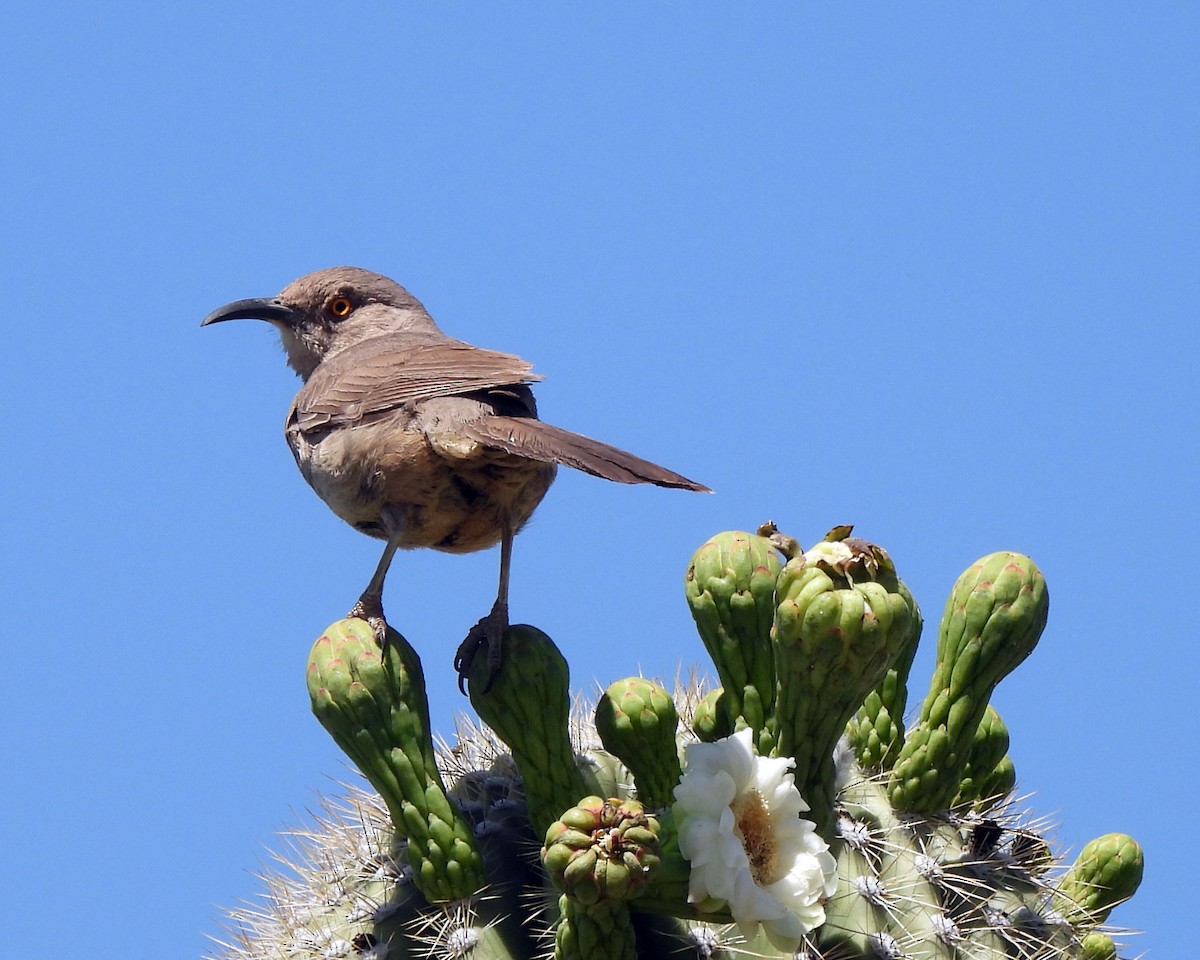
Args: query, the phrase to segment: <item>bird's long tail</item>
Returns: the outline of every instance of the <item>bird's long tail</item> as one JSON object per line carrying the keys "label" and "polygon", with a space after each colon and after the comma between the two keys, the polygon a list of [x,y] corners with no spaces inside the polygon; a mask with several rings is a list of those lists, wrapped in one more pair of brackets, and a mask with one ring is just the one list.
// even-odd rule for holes
{"label": "bird's long tail", "polygon": [[651,483],[662,487],[682,489],[699,492],[712,492],[709,488],[670,470],[613,446],[551,425],[537,419],[518,417],[488,416],[463,425],[465,435],[489,446],[533,460],[562,464],[608,480],[623,483]]}

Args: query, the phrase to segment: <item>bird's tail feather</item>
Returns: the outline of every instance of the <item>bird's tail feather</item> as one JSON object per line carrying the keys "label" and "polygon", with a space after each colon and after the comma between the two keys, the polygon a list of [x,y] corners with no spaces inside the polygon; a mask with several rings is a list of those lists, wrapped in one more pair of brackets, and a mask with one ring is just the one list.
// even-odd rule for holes
{"label": "bird's tail feather", "polygon": [[488,416],[464,425],[464,433],[469,437],[494,448],[538,461],[562,464],[608,480],[624,483],[649,483],[664,487],[711,493],[709,488],[672,471],[613,446],[554,426],[536,419],[520,417]]}

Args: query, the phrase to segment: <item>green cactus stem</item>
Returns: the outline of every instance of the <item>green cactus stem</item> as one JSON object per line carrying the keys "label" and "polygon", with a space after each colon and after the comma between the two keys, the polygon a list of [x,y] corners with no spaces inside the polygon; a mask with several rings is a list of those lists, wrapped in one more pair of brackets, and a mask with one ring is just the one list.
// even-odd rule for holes
{"label": "green cactus stem", "polygon": [[976,810],[983,811],[995,805],[1012,791],[1016,777],[1013,762],[1007,755],[1010,740],[1008,730],[997,711],[989,704],[975,734],[970,750],[968,762],[963,769],[957,794],[952,804],[953,807],[974,806]]}
{"label": "green cactus stem", "polygon": [[588,907],[565,895],[560,900],[561,919],[555,934],[555,960],[638,960],[637,944],[628,904],[620,901],[608,902]]}
{"label": "green cactus stem", "polygon": [[1140,845],[1131,837],[1122,833],[1109,833],[1087,843],[1058,885],[1053,904],[1069,923],[1093,927],[1104,922],[1113,908],[1131,898],[1141,883],[1144,869],[1144,856]]}
{"label": "green cactus stem", "polygon": [[[911,954],[911,943],[920,943],[920,949],[911,955],[948,960],[956,954],[934,934],[935,919],[944,917],[943,896],[924,861],[925,847],[913,838],[892,809],[879,778],[855,777],[839,797],[840,814],[837,829],[841,842],[834,847],[838,862],[838,890],[826,905],[827,922],[814,933],[823,957],[886,957],[901,949],[897,956]],[[961,851],[961,841],[954,848],[954,857]]]}
{"label": "green cactus stem", "polygon": [[386,663],[366,620],[350,619],[334,622],[312,647],[307,674],[313,713],[384,798],[398,833],[408,839],[407,849],[416,885],[430,902],[457,900],[475,893],[484,883],[483,867],[470,827],[447,796],[437,765],[429,728],[427,699],[419,657],[399,633],[389,630]]}
{"label": "green cactus stem", "polygon": [[834,782],[833,752],[850,718],[881,679],[913,631],[919,612],[883,549],[855,538],[823,542],[784,565],[776,587],[776,611],[773,631],[776,656],[778,755],[795,757],[795,783],[811,808],[810,817],[827,840],[831,836]]}
{"label": "green cactus stem", "polygon": [[597,731],[606,749],[620,759],[634,776],[639,799],[649,808],[662,808],[671,804],[671,793],[680,778],[680,763],[677,742],[679,715],[670,694],[658,683],[638,677],[630,677],[611,684],[598,701],[594,719]]}
{"label": "green cactus stem", "polygon": [[589,792],[577,764],[568,732],[570,714],[568,666],[560,651],[546,634],[528,625],[513,625],[504,633],[504,666],[493,679],[484,658],[476,657],[468,680],[470,701],[480,716],[510,749],[524,783],[530,820],[538,836],[542,836],[557,817]]}
{"label": "green cactus stem", "polygon": [[1004,551],[980,559],[957,579],[940,623],[936,667],[917,725],[908,733],[903,750],[892,771],[889,787],[895,807],[911,812],[934,813],[947,808],[954,800],[994,686],[1031,653],[1047,621],[1049,598],[1044,578],[1035,564],[1025,555]]}
{"label": "green cactus stem", "polygon": [[685,593],[698,630],[716,669],[725,693],[720,705],[726,718],[722,725],[737,729],[747,726],[753,731],[759,754],[768,755],[774,746],[773,718],[776,683],[771,631],[774,614],[774,590],[782,564],[770,539],[741,531],[728,531],[711,538],[696,551],[685,575]]}
{"label": "green cactus stem", "polygon": [[[924,622],[915,601],[908,594],[906,598],[913,612],[910,626],[901,643],[898,654],[877,687],[868,694],[865,701],[847,725],[846,734],[860,764],[866,769],[878,771],[891,769],[901,752],[905,738],[904,717],[908,695],[907,680],[917,649]],[[907,589],[901,581],[897,589],[903,594],[907,594]]]}
{"label": "green cactus stem", "polygon": [[1078,930],[1062,920],[1040,875],[1044,871],[1040,855],[1017,854],[1019,849],[1045,848],[1044,842],[1003,809],[988,817],[952,815],[926,818],[897,811],[891,804],[885,780],[873,777],[851,778],[839,796],[838,892],[826,906],[827,923],[815,932],[821,958],[931,957],[959,960],[963,958],[1076,957]]}

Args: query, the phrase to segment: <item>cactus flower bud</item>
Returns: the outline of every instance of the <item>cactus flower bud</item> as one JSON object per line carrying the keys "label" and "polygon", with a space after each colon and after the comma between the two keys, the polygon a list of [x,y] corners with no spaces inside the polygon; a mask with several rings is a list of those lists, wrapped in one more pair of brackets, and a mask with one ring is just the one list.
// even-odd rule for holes
{"label": "cactus flower bud", "polygon": [[723,708],[722,700],[724,693],[723,688],[717,687],[709,692],[697,702],[692,719],[692,731],[701,742],[712,742],[729,736],[734,732],[727,713]]}
{"label": "cactus flower bud", "polygon": [[569,696],[569,672],[565,658],[547,635],[529,625],[511,625],[504,636],[504,667],[493,679],[483,657],[475,660],[469,680],[469,696],[477,712],[510,749],[524,782],[531,823],[540,836],[559,813],[587,792],[568,733],[570,709]]}
{"label": "cactus flower bud", "polygon": [[1111,936],[1094,930],[1083,937],[1079,952],[1080,960],[1116,960],[1117,956],[1116,946]]}
{"label": "cactus flower bud", "polygon": [[660,684],[638,677],[631,677],[611,684],[598,701],[595,713],[595,724],[605,748],[621,760],[634,776],[639,798],[647,807],[661,808],[670,805],[672,792],[679,779],[681,770],[677,745],[678,713],[669,693]]}
{"label": "cactus flower bud", "polygon": [[775,586],[782,564],[770,539],[737,530],[715,535],[695,552],[684,579],[686,596],[702,640],[715,665],[726,695],[720,705],[727,715],[723,725],[733,729],[749,726],[755,736],[756,748],[765,755],[775,743],[771,720],[774,713],[775,681],[771,639]]}
{"label": "cactus flower bud", "polygon": [[1054,900],[1056,908],[1072,923],[1094,925],[1104,922],[1113,908],[1133,896],[1141,882],[1144,869],[1144,857],[1140,845],[1131,837],[1122,833],[1110,833],[1097,838],[1086,844],[1067,873],[1060,882]]}
{"label": "cactus flower bud", "polygon": [[641,804],[635,801],[607,800],[594,796],[585,798],[566,812],[547,829],[542,855],[548,874],[556,887],[572,899],[586,906],[636,897],[644,888],[660,857],[658,819],[645,813]]}

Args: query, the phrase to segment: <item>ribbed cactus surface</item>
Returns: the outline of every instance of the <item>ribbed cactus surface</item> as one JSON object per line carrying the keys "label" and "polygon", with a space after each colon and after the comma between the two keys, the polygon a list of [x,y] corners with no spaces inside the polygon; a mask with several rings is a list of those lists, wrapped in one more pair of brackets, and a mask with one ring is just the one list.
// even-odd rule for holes
{"label": "ribbed cactus surface", "polygon": [[292,843],[299,858],[290,875],[269,875],[263,907],[237,910],[221,958],[444,957],[506,958],[803,957],[809,960],[1063,958],[1115,960],[1120,932],[1106,925],[1112,909],[1135,893],[1145,865],[1133,838],[1114,832],[1087,844],[1069,867],[1057,861],[1037,822],[1016,809],[1008,730],[988,699],[997,683],[1031,653],[1047,621],[1048,595],[1039,568],[1019,553],[995,553],[972,564],[954,586],[939,625],[937,659],[927,696],[910,726],[905,724],[909,675],[922,626],[921,613],[886,552],[838,527],[807,552],[768,524],[755,533],[728,531],[702,544],[686,570],[685,596],[721,685],[692,681],[671,689],[636,676],[611,682],[587,715],[572,714],[567,662],[551,639],[531,626],[510,628],[500,674],[492,678],[483,663],[469,679],[471,701],[484,724],[463,720],[454,744],[434,746],[419,659],[398,634],[382,654],[364,622],[338,621],[312,647],[308,679],[314,713],[375,789],[353,785]]}

